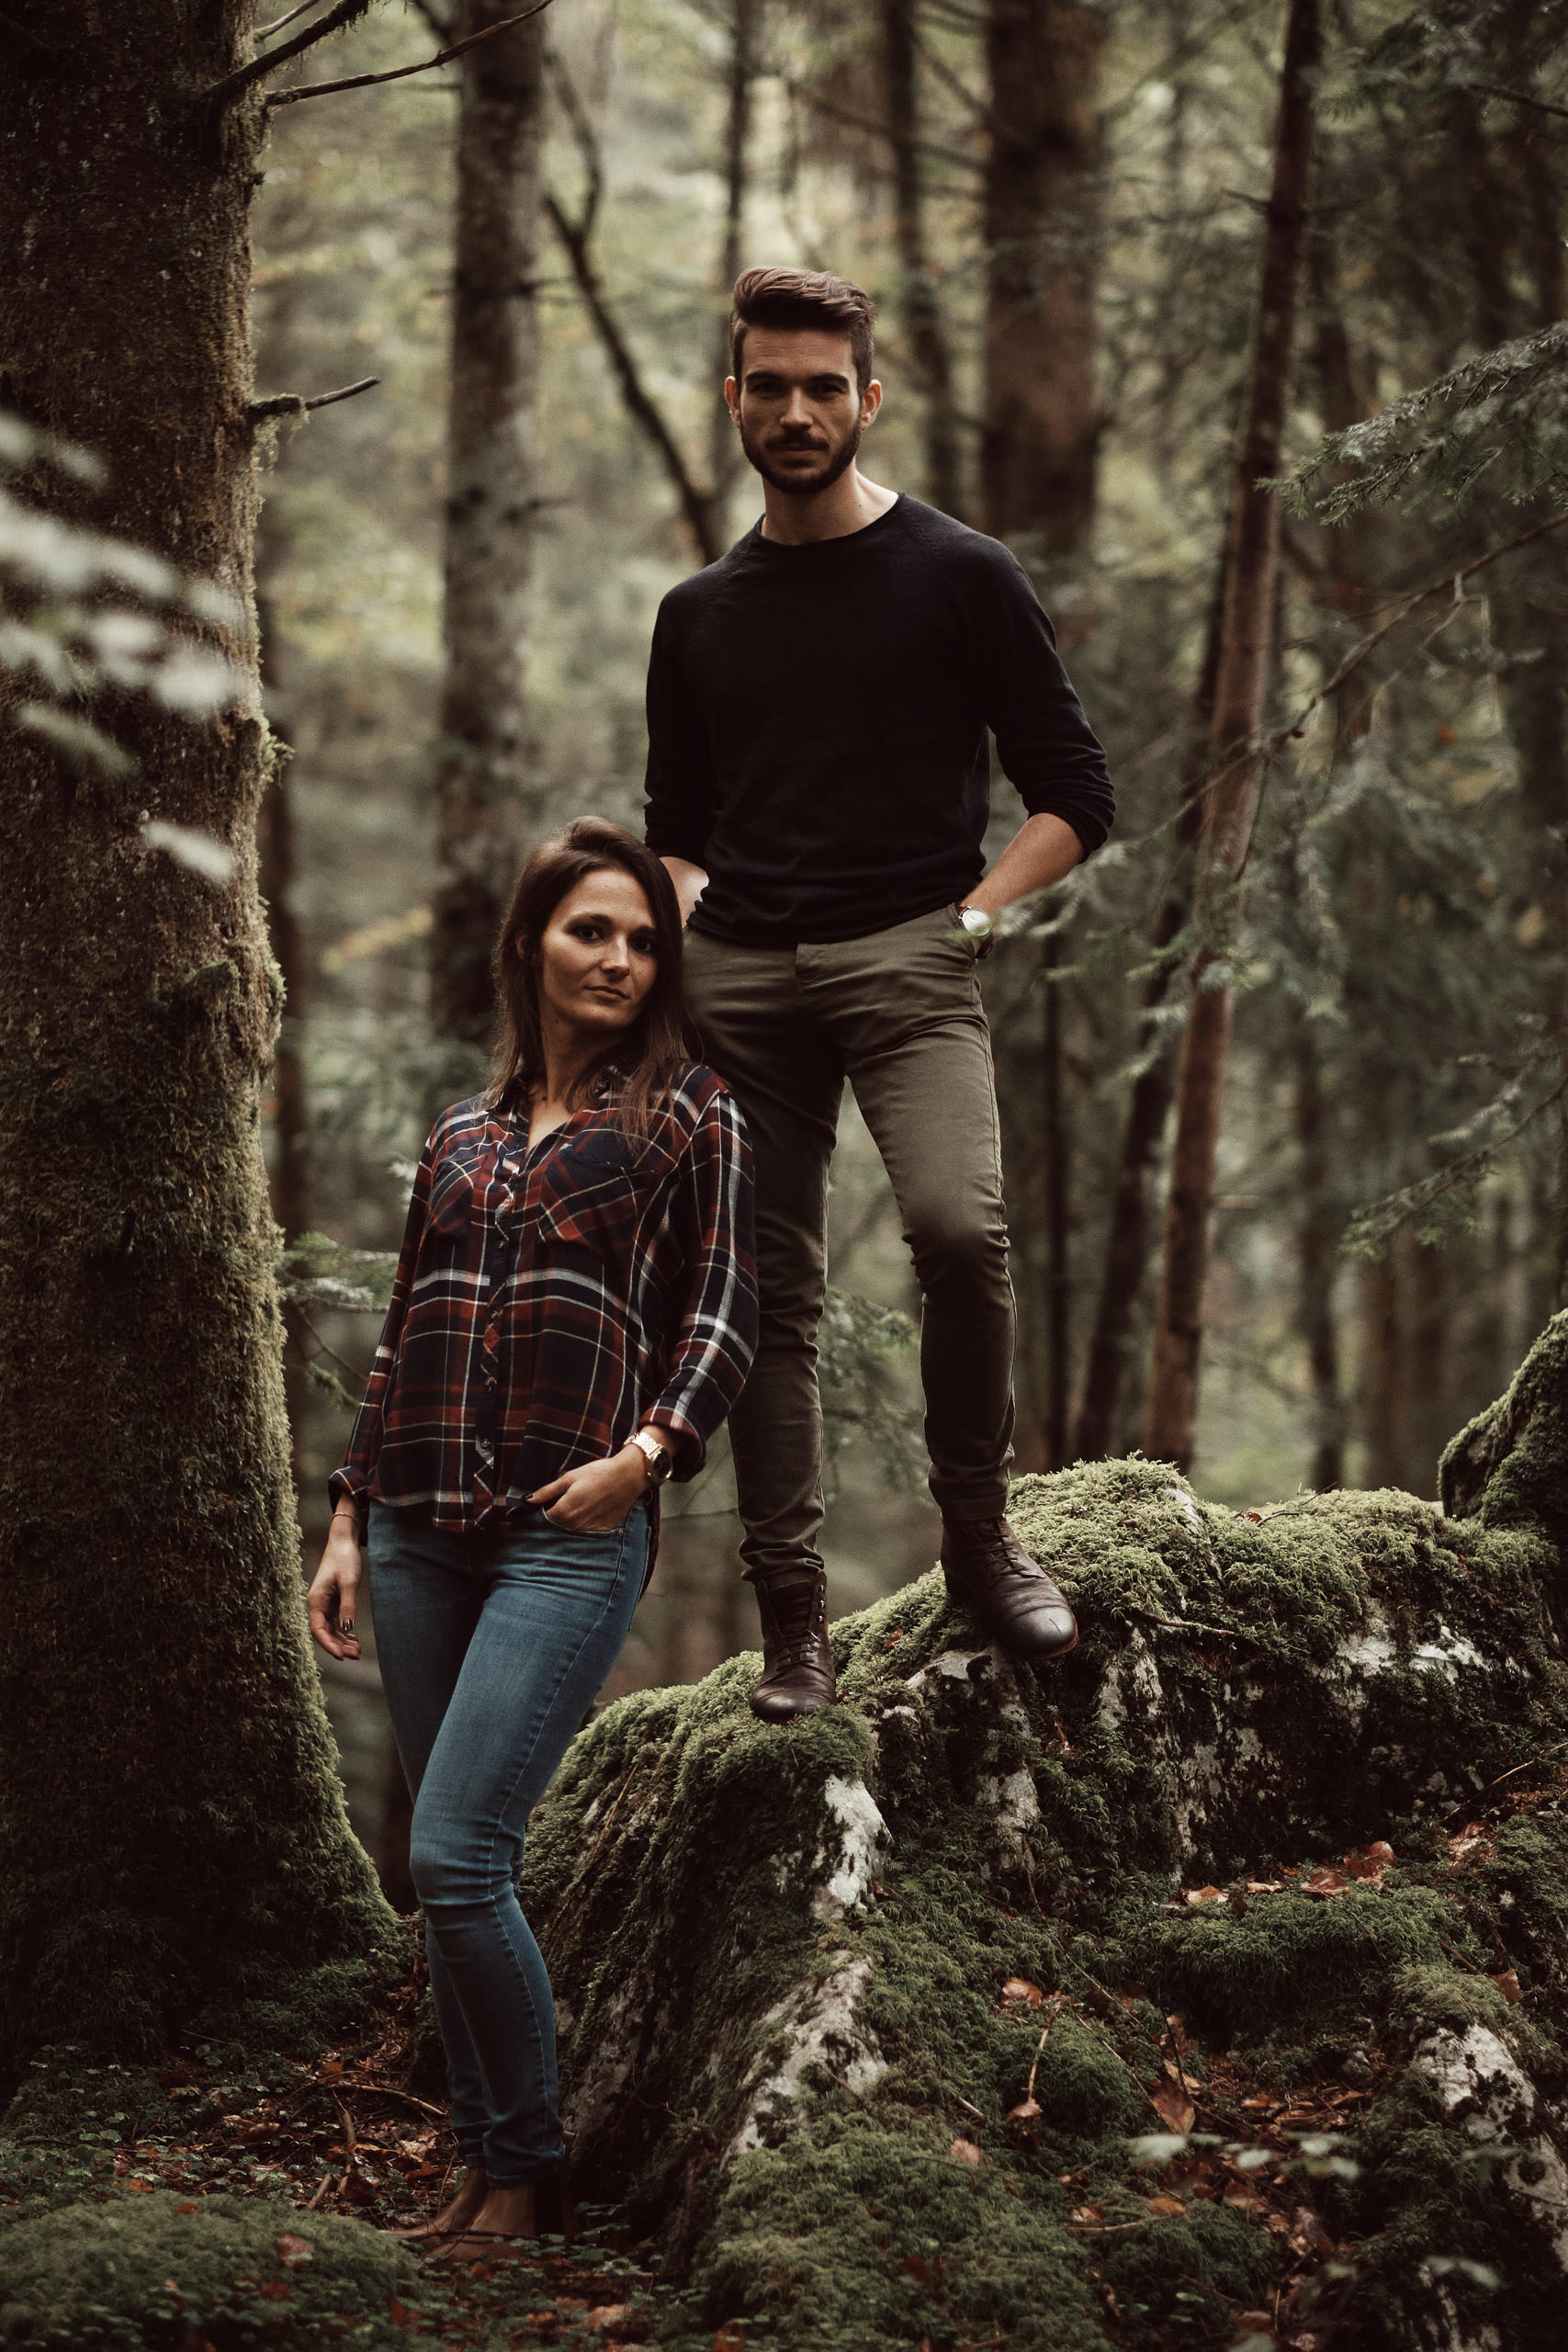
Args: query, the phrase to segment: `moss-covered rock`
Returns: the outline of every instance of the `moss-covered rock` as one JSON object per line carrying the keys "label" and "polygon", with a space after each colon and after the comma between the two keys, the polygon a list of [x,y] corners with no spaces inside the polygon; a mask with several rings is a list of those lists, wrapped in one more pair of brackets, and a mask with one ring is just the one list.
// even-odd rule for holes
{"label": "moss-covered rock", "polygon": [[[757,1659],[732,1660],[694,1689],[637,1693],[607,1709],[578,1740],[532,1830],[524,1892],[558,1987],[578,2154],[595,2188],[652,2218],[703,2292],[707,2324],[750,2313],[780,2346],[958,2345],[1000,2334],[1017,2347],[1230,2342],[1237,2318],[1301,2271],[1300,2228],[1248,2203],[1237,2105],[1203,2109],[1210,2066],[1319,2090],[1340,2060],[1368,2087],[1342,2092],[1359,2132],[1274,2138],[1254,2161],[1298,2188],[1325,2255],[1314,2292],[1352,2304],[1369,2341],[1441,2344],[1497,2324],[1508,2344],[1539,2344],[1568,2258],[1568,2182],[1560,2157],[1568,1838],[1542,1755],[1568,1738],[1556,1438],[1568,1377],[1568,1317],[1556,1319],[1523,1371],[1464,1519],[1399,1493],[1304,1498],[1243,1516],[1202,1503],[1169,1468],[1134,1459],[1019,1482],[1012,1523],[1076,1599],[1085,1635],[1073,1657],[1035,1672],[993,1652],[934,1574],[832,1630],[842,1703],[787,1730],[759,1724],[745,1705]],[[1130,2143],[1169,2120],[1172,2073],[1215,2132],[1218,2181],[1151,2199]],[[1456,1859],[1445,1837],[1500,1785],[1532,1800]],[[1465,2066],[1500,2052],[1519,2077],[1503,2092],[1450,2097]],[[1382,1839],[1360,1883],[1312,1866]],[[1524,2154],[1490,2156],[1506,2106]],[[1186,2016],[1188,2057],[1173,2059],[1168,2011]]]}
{"label": "moss-covered rock", "polygon": [[9,2352],[107,2352],[108,2347],[205,2344],[220,2352],[243,2346],[284,2352],[339,2341],[350,2325],[355,2345],[389,2346],[407,2340],[395,2323],[400,2287],[407,2296],[417,2287],[418,2267],[392,2240],[354,2222],[299,2212],[281,2203],[219,2197],[189,2200],[157,2192],[84,2199],[53,2211],[15,2212],[0,2223],[0,2346]]}

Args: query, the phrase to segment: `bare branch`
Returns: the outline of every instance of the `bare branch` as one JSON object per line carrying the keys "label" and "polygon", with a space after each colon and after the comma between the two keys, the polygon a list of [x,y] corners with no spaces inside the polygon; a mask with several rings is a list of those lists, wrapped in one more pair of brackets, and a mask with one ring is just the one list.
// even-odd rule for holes
{"label": "bare branch", "polygon": [[268,24],[255,28],[254,38],[258,41],[267,40],[303,15],[311,7],[318,5],[318,0],[298,0],[298,5]]}
{"label": "bare branch", "polygon": [[562,56],[552,48],[548,60],[550,73],[570,124],[586,175],[586,187],[576,232],[587,243],[595,224],[604,185],[600,144]]}
{"label": "bare branch", "polygon": [[333,81],[304,85],[268,95],[268,108],[289,105],[306,99],[409,77],[446,64],[482,42],[536,16],[550,5],[550,0],[535,0],[535,5],[469,35],[419,63],[389,71],[362,74]]}
{"label": "bare branch", "polygon": [[261,79],[366,14],[371,0],[336,0],[325,16],[290,40],[211,84],[202,95],[206,104],[213,109],[228,105]]}
{"label": "bare branch", "polygon": [[6,34],[19,40],[58,68],[67,62],[65,53],[4,12],[0,12],[0,33]]}
{"label": "bare branch", "polygon": [[248,403],[247,415],[251,422],[255,423],[268,418],[313,411],[352,398],[378,385],[381,379],[371,377],[320,395],[305,398],[296,395],[273,396]]}
{"label": "bare branch", "polygon": [[719,544],[712,495],[696,483],[661,413],[643,383],[637,365],[603,294],[583,225],[572,220],[548,190],[543,198],[548,217],[568,254],[581,293],[618,379],[626,410],[650,440],[673,488],[705,565],[716,561],[725,550]]}
{"label": "bare branch", "polygon": [[[788,82],[785,85],[790,94],[814,111],[838,122],[870,132],[882,141],[890,138],[887,122],[838,105],[816,93],[801,83]],[[918,135],[909,143],[920,152],[942,159],[967,171],[981,172],[986,168],[980,159]]]}
{"label": "bare branch", "polygon": [[449,17],[434,4],[434,0],[412,0],[441,42],[449,43],[456,38],[457,20]]}
{"label": "bare branch", "polygon": [[1507,100],[1514,104],[1536,110],[1568,120],[1568,107],[1546,101],[1530,95],[1515,91],[1499,85],[1479,84],[1472,85],[1481,92]]}

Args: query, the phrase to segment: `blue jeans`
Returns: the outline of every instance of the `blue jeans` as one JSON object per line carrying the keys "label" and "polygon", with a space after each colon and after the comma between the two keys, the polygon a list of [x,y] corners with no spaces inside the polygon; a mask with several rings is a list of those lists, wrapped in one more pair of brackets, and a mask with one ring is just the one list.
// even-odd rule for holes
{"label": "blue jeans", "polygon": [[464,2161],[483,2165],[495,2186],[520,2185],[561,2157],[553,2004],[547,1971],[514,1893],[527,1822],[620,1649],[642,1589],[649,1530],[647,1507],[639,1501],[617,1529],[594,1534],[558,1529],[537,1509],[521,1524],[481,1537],[438,1530],[382,1504],[370,1505],[367,1546],[376,1643],[396,1742],[414,1803],[410,1870],[424,1912],[432,1991],[448,2063],[452,2120]]}

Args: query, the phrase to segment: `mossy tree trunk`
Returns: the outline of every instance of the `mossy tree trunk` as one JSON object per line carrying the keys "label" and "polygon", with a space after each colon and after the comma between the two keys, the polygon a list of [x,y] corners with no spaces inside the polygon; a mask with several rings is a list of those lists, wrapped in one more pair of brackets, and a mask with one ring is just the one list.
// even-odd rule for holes
{"label": "mossy tree trunk", "polygon": [[[74,770],[39,739],[0,717],[6,854],[0,868],[0,1550],[6,1638],[0,1699],[2,2080],[40,2044],[66,2038],[141,2056],[195,2020],[279,2040],[340,2013],[391,1929],[367,1862],[348,1831],[304,1629],[258,1113],[278,1011],[257,896],[254,823],[265,777],[266,734],[256,697],[201,723],[130,699],[97,715],[136,761],[132,775]],[[233,623],[187,623],[254,679],[247,215],[263,129],[256,91],[215,119],[202,92],[246,55],[250,9],[233,0],[198,11],[141,0],[83,18],[65,0],[39,0],[26,41],[7,28],[0,82],[0,398],[29,420],[100,455],[109,480],[95,501],[42,476],[35,493],[220,585],[233,601]],[[146,815],[214,835],[236,859],[233,881],[220,886],[146,844]]]}
{"label": "mossy tree trunk", "polygon": [[[524,1891],[556,1983],[577,2156],[595,2194],[630,2199],[699,2289],[707,2326],[763,2315],[778,2346],[1006,2342],[1021,2352],[1230,2345],[1246,2310],[1278,2311],[1281,2341],[1333,2311],[1371,2347],[1554,2343],[1568,2245],[1568,2119],[1554,2102],[1568,2030],[1568,1845],[1552,1745],[1568,1735],[1568,1316],[1555,1319],[1506,1398],[1449,1450],[1447,1515],[1408,1495],[1305,1495],[1258,1514],[1204,1505],[1170,1469],[1135,1458],[1018,1482],[1013,1523],[1076,1598],[1085,1637],[1072,1658],[1032,1672],[986,1648],[935,1573],[832,1630],[842,1704],[788,1731],[757,1725],[745,1702],[754,1660],[733,1660],[694,1688],[638,1692],[610,1706],[580,1737],[531,1829]],[[1130,2140],[1169,2130],[1170,2174],[1135,2172]],[[1326,2100],[1332,2166],[1297,2114]],[[1212,2142],[1184,2139],[1177,2083]],[[1491,2296],[1463,2266],[1502,2275]]]}

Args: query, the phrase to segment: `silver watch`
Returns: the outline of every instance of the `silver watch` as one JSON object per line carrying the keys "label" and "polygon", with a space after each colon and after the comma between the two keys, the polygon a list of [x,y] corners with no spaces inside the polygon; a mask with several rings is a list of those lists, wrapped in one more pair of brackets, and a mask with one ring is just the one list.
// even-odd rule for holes
{"label": "silver watch", "polygon": [[672,1468],[672,1455],[660,1440],[646,1428],[635,1432],[630,1442],[642,1452],[648,1463],[648,1484],[656,1489],[670,1477]]}
{"label": "silver watch", "polygon": [[974,944],[977,957],[987,954],[994,944],[996,933],[994,921],[989,912],[965,905],[960,905],[957,911],[959,923]]}

